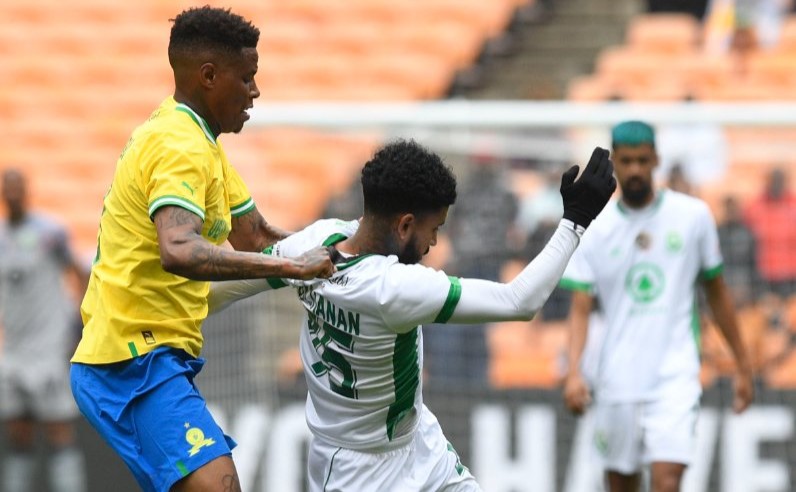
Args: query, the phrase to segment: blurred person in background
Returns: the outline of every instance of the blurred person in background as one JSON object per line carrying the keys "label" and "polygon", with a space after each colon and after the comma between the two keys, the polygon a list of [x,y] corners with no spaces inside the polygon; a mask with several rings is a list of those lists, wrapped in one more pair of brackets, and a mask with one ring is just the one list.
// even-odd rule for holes
{"label": "blurred person in background", "polygon": [[335,269],[325,248],[290,258],[277,258],[261,254],[262,250],[288,234],[268,224],[257,208],[245,184],[227,159],[218,135],[239,132],[249,118],[248,111],[260,94],[254,78],[257,71],[259,30],[245,19],[227,10],[207,6],[183,11],[173,19],[167,55],[174,74],[175,90],[132,135],[118,159],[112,185],[104,198],[97,252],[81,310],[84,323],[83,335],[72,359],[71,379],[73,395],[83,415],[125,462],[144,491],[241,491],[231,451],[235,444],[215,421],[193,380],[203,366],[201,325],[207,315],[208,281],[263,277],[302,278],[328,277]]}
{"label": "blurred person in background", "polygon": [[[740,337],[731,297],[722,276],[722,261],[715,224],[706,203],[674,191],[653,188],[653,172],[657,162],[654,129],[642,121],[628,121],[612,128],[613,160],[622,198],[608,205],[583,238],[562,279],[562,285],[574,289],[570,318],[569,370],[564,387],[565,403],[570,410],[581,415],[594,400],[595,445],[601,456],[607,485],[611,492],[639,491],[642,469],[650,464],[652,492],[671,492],[679,490],[682,476],[692,457],[701,390],[698,341],[694,328],[697,280],[701,280],[715,319],[737,363],[733,409],[742,413],[753,400],[752,372]],[[589,328],[589,318],[597,295],[600,299],[599,308],[602,319],[602,343],[593,380],[584,379],[581,362]]]}
{"label": "blurred person in background", "polygon": [[85,490],[84,458],[76,443],[75,422],[79,414],[70,392],[68,375],[69,357],[75,346],[79,332],[76,328],[77,308],[67,286],[68,279],[76,282],[79,296],[85,291],[87,272],[77,261],[71,250],[66,229],[51,218],[29,210],[26,178],[19,170],[9,169],[2,173],[2,196],[7,214],[0,227],[0,308],[4,337],[0,357],[0,414],[3,420],[8,449],[2,472],[2,491],[7,492],[26,492],[34,490],[36,459],[34,449],[36,431],[41,427],[50,452],[47,476],[52,492],[81,492]]}
{"label": "blurred person in background", "polygon": [[789,190],[788,177],[783,168],[774,168],[768,175],[763,193],[748,203],[744,213],[745,220],[757,240],[757,269],[763,281],[767,292],[783,298],[796,294],[796,226],[796,196]]}
{"label": "blurred person in background", "polygon": [[689,195],[694,195],[694,189],[683,168],[680,164],[676,164],[671,167],[668,175],[667,186],[670,190]]}
{"label": "blurred person in background", "polygon": [[757,247],[754,235],[744,220],[741,207],[737,199],[733,196],[728,196],[723,199],[724,220],[718,227],[719,242],[724,260],[724,274],[726,282],[733,295],[736,306],[743,307],[750,305],[757,299],[760,282],[757,266]]}
{"label": "blurred person in background", "polygon": [[[461,194],[468,198],[453,208],[447,227],[452,253],[445,268],[451,275],[495,281],[499,280],[502,268],[512,253],[510,236],[518,209],[517,198],[508,186],[504,167],[506,162],[485,151],[473,156],[473,168],[461,188]],[[425,345],[429,383],[433,385],[487,385],[489,351],[487,345],[486,324],[457,325],[439,325],[429,330]]]}
{"label": "blurred person in background", "polygon": [[309,389],[306,404],[306,419],[312,433],[308,461],[309,491],[327,490],[361,492],[440,490],[477,491],[481,489],[445,437],[436,418],[423,403],[423,338],[436,327],[423,328],[427,323],[475,323],[531,319],[549,296],[586,228],[605,206],[616,187],[607,150],[596,148],[577,182],[578,165],[562,175],[560,189],[564,207],[563,218],[546,248],[511,281],[504,283],[471,278],[457,278],[417,263],[436,245],[438,232],[457,197],[455,177],[439,156],[410,141],[398,141],[382,147],[361,171],[365,213],[358,225],[335,219],[321,220],[276,244],[268,253],[287,256],[321,244],[332,248],[338,270],[329,280],[306,282],[276,279],[213,283],[210,295],[210,310],[218,310],[239,299],[279,287],[293,287],[304,309],[300,346],[304,372]]}

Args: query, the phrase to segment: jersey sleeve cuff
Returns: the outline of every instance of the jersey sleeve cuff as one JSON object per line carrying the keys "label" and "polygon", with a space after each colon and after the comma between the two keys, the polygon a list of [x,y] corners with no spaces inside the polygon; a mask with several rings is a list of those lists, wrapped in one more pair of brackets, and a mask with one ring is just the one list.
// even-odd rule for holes
{"label": "jersey sleeve cuff", "polygon": [[446,323],[451,317],[461,297],[461,292],[462,290],[459,278],[450,276],[449,275],[450,285],[447,298],[442,308],[433,323]]}
{"label": "jersey sleeve cuff", "polygon": [[148,211],[151,220],[154,216],[155,212],[160,208],[164,206],[179,206],[199,216],[204,222],[205,218],[205,210],[188,200],[182,197],[171,195],[165,195],[157,198],[150,203]]}
{"label": "jersey sleeve cuff", "polygon": [[591,292],[593,285],[592,283],[579,281],[567,278],[562,278],[559,282],[559,287],[569,290],[576,291]]}
{"label": "jersey sleeve cuff", "polygon": [[712,268],[701,271],[700,275],[701,279],[706,281],[711,280],[717,277],[723,273],[724,268],[724,264],[720,264]]}
{"label": "jersey sleeve cuff", "polygon": [[230,212],[232,217],[239,217],[248,213],[255,209],[255,204],[254,199],[250,197],[240,204],[231,207]]}
{"label": "jersey sleeve cuff", "polygon": [[582,237],[586,229],[582,226],[576,224],[572,221],[568,219],[561,219],[559,226],[572,231],[580,238]]}

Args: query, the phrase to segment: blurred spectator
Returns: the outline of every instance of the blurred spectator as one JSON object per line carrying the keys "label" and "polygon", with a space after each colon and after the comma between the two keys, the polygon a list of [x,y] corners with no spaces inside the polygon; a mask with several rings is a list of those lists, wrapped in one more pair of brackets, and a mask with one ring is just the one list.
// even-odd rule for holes
{"label": "blurred spectator", "polygon": [[74,423],[79,414],[70,390],[69,373],[69,358],[77,342],[78,332],[75,328],[78,313],[64,283],[66,273],[73,273],[79,281],[80,295],[85,289],[87,274],[72,254],[65,229],[50,218],[28,211],[26,179],[18,170],[6,170],[2,176],[2,198],[6,206],[7,217],[0,225],[0,306],[4,331],[4,341],[0,358],[0,415],[3,419],[9,450],[4,462],[2,490],[6,492],[26,492],[34,489],[35,463],[34,447],[36,426],[41,424],[50,452],[48,476],[51,490],[57,492],[79,492],[85,490],[85,474],[82,454],[76,446]]}
{"label": "blurred spectator", "polygon": [[669,176],[674,166],[680,166],[684,178],[697,188],[721,178],[725,174],[728,164],[728,145],[722,128],[718,125],[710,123],[685,123],[673,125],[662,125],[658,133],[659,151],[659,166],[656,172],[656,178],[662,180]]}
{"label": "blurred spectator", "polygon": [[771,171],[767,179],[766,187],[762,195],[750,203],[745,211],[745,218],[756,239],[757,245],[757,266],[767,290],[783,298],[796,293],[796,228],[796,197],[789,191],[787,181],[788,177],[783,169],[778,168]]}
{"label": "blurred spectator", "polygon": [[563,214],[563,206],[561,196],[559,191],[561,170],[551,166],[542,173],[544,182],[541,189],[525,198],[520,205],[517,220],[517,228],[522,236],[528,238],[533,235],[538,227],[547,224],[557,225]]}
{"label": "blurred spectator", "polygon": [[759,288],[760,282],[757,270],[756,257],[757,253],[755,237],[744,221],[739,204],[733,196],[727,196],[723,202],[725,219],[718,229],[719,242],[724,260],[724,275],[733,296],[735,303],[738,307],[744,307],[755,301],[756,297],[755,289]]}
{"label": "blurred spectator", "polygon": [[[503,162],[490,155],[480,154],[473,159],[474,168],[461,187],[459,194],[467,199],[460,202],[452,209],[447,227],[453,253],[445,270],[451,275],[490,280],[499,280],[502,267],[511,254],[510,237],[518,209],[517,199],[508,186],[503,171]],[[426,354],[426,365],[431,384],[448,385],[487,383],[488,372],[488,350],[484,325],[458,325],[444,324],[424,331],[424,342]]]}
{"label": "blurred spectator", "polygon": [[790,6],[792,0],[711,0],[705,20],[705,47],[707,51],[715,53],[731,52],[742,57],[760,48],[772,48],[778,43],[781,23],[785,14]]}
{"label": "blurred spectator", "polygon": [[336,218],[346,220],[353,220],[361,217],[364,210],[364,201],[360,179],[352,179],[350,186],[342,193],[331,197],[327,203],[322,214],[323,218]]}
{"label": "blurred spectator", "polygon": [[479,155],[474,158],[474,168],[461,188],[460,195],[468,198],[453,208],[446,228],[451,239],[453,256],[445,270],[454,275],[493,280],[498,280],[502,266],[512,253],[509,244],[513,226],[518,210],[517,198],[508,186],[503,170],[503,162],[489,155]]}
{"label": "blurred spectator", "polygon": [[668,181],[667,185],[669,189],[682,193],[690,195],[693,195],[693,188],[684,171],[680,164],[674,164],[669,171]]}

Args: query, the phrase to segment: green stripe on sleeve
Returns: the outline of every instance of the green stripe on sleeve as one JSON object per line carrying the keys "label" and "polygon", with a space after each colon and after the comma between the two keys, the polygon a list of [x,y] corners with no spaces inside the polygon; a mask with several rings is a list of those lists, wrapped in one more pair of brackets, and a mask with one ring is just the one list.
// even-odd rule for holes
{"label": "green stripe on sleeve", "polygon": [[245,201],[237,206],[231,207],[230,212],[233,217],[239,217],[248,213],[255,209],[255,204],[254,199],[250,197]]}
{"label": "green stripe on sleeve", "polygon": [[720,264],[712,268],[704,270],[700,273],[700,278],[703,280],[711,280],[717,277],[723,273],[724,265]]}
{"label": "green stripe on sleeve", "polygon": [[271,277],[267,277],[266,280],[270,287],[274,290],[286,287],[289,285],[280,278]]}
{"label": "green stripe on sleeve", "polygon": [[[289,285],[280,278],[272,277],[268,277],[264,280],[266,280],[270,287],[274,290],[289,286]],[[268,255],[273,255],[274,245],[270,245],[263,250],[262,253]]]}
{"label": "green stripe on sleeve", "polygon": [[436,323],[446,323],[451,317],[461,297],[461,284],[459,278],[455,277],[449,276],[450,286],[447,298],[440,312],[433,322]]}
{"label": "green stripe on sleeve", "polygon": [[133,343],[132,341],[128,343],[128,347],[133,357],[137,357],[140,355],[139,354],[136,347],[134,341]]}
{"label": "green stripe on sleeve", "polygon": [[593,287],[593,283],[584,282],[580,282],[570,279],[566,278],[562,278],[559,282],[560,287],[568,290],[590,292]]}
{"label": "green stripe on sleeve", "polygon": [[158,209],[164,206],[171,205],[179,206],[199,216],[204,222],[205,218],[205,211],[197,205],[182,197],[171,195],[166,195],[158,198],[151,202],[149,206],[149,215],[151,219],[157,210]]}

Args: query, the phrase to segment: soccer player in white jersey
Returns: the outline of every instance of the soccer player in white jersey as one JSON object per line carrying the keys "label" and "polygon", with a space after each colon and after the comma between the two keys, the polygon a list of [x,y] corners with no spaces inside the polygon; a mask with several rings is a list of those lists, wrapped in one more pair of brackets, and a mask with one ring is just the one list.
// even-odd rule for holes
{"label": "soccer player in white jersey", "polygon": [[306,405],[306,419],[314,437],[310,445],[308,469],[310,491],[477,491],[479,486],[445,438],[434,415],[422,403],[422,325],[429,323],[478,323],[531,318],[554,289],[583,231],[608,201],[616,186],[607,150],[596,149],[581,177],[575,181],[578,169],[575,165],[561,179],[565,216],[546,248],[513,280],[506,284],[482,280],[453,278],[417,263],[436,243],[438,231],[456,197],[456,179],[439,157],[413,142],[401,141],[385,145],[363,168],[364,215],[359,224],[330,219],[320,221],[278,243],[268,252],[285,257],[322,245],[332,248],[338,271],[328,280],[307,282],[275,279],[214,284],[209,300],[210,310],[217,310],[232,301],[268,289],[292,285],[305,311],[300,347],[309,393]]}
{"label": "soccer player in white jersey", "polygon": [[[603,458],[607,484],[611,492],[638,491],[642,467],[651,464],[651,491],[657,492],[679,491],[682,474],[691,460],[700,395],[699,324],[695,286],[702,283],[710,309],[736,360],[734,411],[743,412],[753,399],[752,375],[736,323],[733,307],[722,276],[722,262],[715,223],[705,202],[670,190],[653,189],[653,171],[657,164],[653,127],[643,122],[629,120],[612,129],[613,160],[622,198],[608,205],[584,236],[560,283],[574,290],[570,315],[571,333],[568,374],[563,395],[567,406],[576,414],[583,413],[594,395],[596,432],[594,441]],[[596,303],[604,322],[601,345],[594,379],[587,381],[581,373],[581,359],[586,341],[589,315]]]}

